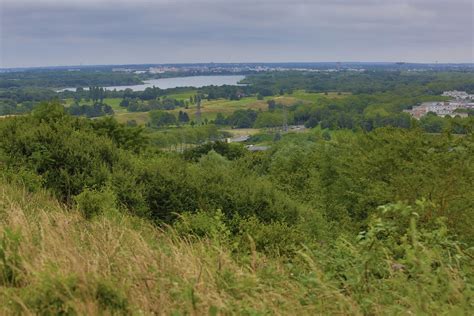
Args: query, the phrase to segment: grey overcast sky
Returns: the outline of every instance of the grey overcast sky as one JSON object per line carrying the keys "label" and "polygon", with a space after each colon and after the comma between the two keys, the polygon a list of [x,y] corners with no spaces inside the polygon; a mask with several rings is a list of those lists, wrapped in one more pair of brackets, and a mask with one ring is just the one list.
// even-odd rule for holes
{"label": "grey overcast sky", "polygon": [[470,62],[474,62],[473,0],[153,0],[0,0],[0,67],[48,66],[52,65],[217,62],[343,61]]}

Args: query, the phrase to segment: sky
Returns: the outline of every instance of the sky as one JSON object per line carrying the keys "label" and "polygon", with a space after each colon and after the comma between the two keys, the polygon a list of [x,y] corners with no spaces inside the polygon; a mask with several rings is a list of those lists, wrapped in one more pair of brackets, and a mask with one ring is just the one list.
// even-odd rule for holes
{"label": "sky", "polygon": [[108,64],[179,63],[202,62],[291,62],[357,61],[452,62],[474,62],[474,0],[0,0],[0,68],[17,67]]}

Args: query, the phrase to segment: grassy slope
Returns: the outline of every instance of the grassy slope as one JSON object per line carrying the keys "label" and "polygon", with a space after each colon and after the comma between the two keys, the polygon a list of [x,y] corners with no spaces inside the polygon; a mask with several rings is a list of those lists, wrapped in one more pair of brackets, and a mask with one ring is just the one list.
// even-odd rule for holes
{"label": "grassy slope", "polygon": [[[181,237],[171,228],[160,230],[146,221],[112,212],[87,221],[77,210],[68,210],[44,193],[29,194],[23,190],[0,181],[0,314],[68,314],[91,315],[123,314],[198,315],[328,315],[388,315],[398,314],[431,315],[439,314],[468,315],[470,287],[459,276],[454,267],[440,270],[439,281],[428,271],[416,273],[416,280],[407,279],[402,272],[371,284],[371,291],[363,292],[355,285],[342,289],[336,280],[331,280],[331,275],[325,274],[309,252],[303,251],[293,259],[293,264],[285,264],[281,258],[269,257],[255,251],[255,244],[249,239],[250,253],[237,255],[229,250],[229,241],[217,237],[199,240]],[[440,298],[437,288],[450,288],[448,293]],[[437,283],[449,279],[449,286]],[[354,262],[355,270],[362,266]],[[348,250],[355,251],[348,243]]]}
{"label": "grassy slope", "polygon": [[[144,221],[121,215],[105,215],[92,221],[85,220],[77,211],[65,209],[44,193],[31,195],[9,185],[0,184],[0,314],[25,313],[56,314],[62,311],[93,315],[107,309],[109,313],[145,313],[170,314],[174,312],[199,315],[220,313],[231,314],[314,314],[330,312],[337,313],[357,312],[357,306],[330,287],[319,294],[308,292],[308,288],[293,280],[283,264],[254,252],[249,258],[240,257],[238,262],[215,240],[192,241],[179,237],[172,231],[163,232]],[[312,304],[301,304],[310,295],[322,299]]]}

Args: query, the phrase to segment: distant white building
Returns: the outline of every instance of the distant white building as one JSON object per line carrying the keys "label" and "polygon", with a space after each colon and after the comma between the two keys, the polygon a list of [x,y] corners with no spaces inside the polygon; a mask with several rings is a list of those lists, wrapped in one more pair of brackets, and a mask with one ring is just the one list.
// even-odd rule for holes
{"label": "distant white building", "polygon": [[148,71],[149,73],[156,74],[161,74],[167,72],[177,72],[181,71],[177,68],[175,67],[150,67]]}
{"label": "distant white building", "polygon": [[112,72],[125,72],[129,73],[133,71],[133,69],[127,68],[112,68]]}
{"label": "distant white building", "polygon": [[150,67],[149,69],[149,73],[156,74],[160,74],[165,72],[166,71],[161,68],[155,67]]}
{"label": "distant white building", "polygon": [[434,113],[439,116],[449,116],[453,117],[458,116],[463,117],[467,117],[468,113],[456,111],[456,110],[461,109],[474,109],[474,102],[470,102],[470,100],[474,100],[474,95],[468,93],[464,91],[451,90],[453,91],[444,91],[442,95],[443,96],[454,98],[450,101],[438,102],[425,102],[418,106],[416,106],[409,110],[404,110],[404,112],[408,113],[414,117],[414,118],[419,119],[425,115],[430,112]]}
{"label": "distant white building", "polygon": [[443,92],[442,96],[452,97],[453,98],[457,100],[467,100],[474,99],[474,95],[468,93],[464,91],[460,91],[454,90],[452,91],[447,91]]}
{"label": "distant white building", "polygon": [[469,109],[474,108],[474,103],[461,102],[457,101],[450,101],[448,102],[425,102],[418,106],[413,107],[411,110],[405,110],[404,112],[411,114],[414,118],[419,119],[425,115],[430,112],[434,113],[439,116],[449,116],[453,117],[458,116],[463,117],[467,117],[469,114],[461,112],[456,112],[457,109]]}

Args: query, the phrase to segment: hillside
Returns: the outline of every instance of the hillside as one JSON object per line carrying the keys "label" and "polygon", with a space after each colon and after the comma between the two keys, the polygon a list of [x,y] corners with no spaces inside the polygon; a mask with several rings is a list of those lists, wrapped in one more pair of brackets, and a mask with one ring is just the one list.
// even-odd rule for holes
{"label": "hillside", "polygon": [[[172,228],[159,229],[143,220],[113,212],[90,221],[85,219],[76,209],[67,209],[45,193],[28,194],[24,189],[3,183],[0,186],[0,228],[1,232],[0,255],[0,313],[5,314],[29,313],[38,314],[110,314],[229,314],[296,314],[300,315],[331,314],[364,314],[368,304],[372,314],[399,313],[403,311],[458,314],[467,313],[472,302],[471,289],[455,266],[442,264],[436,276],[425,270],[430,257],[439,255],[436,250],[425,248],[420,242],[418,251],[429,257],[411,258],[418,265],[417,282],[408,280],[396,271],[382,284],[373,284],[372,291],[364,293],[342,291],[320,270],[319,263],[305,251],[299,253],[296,266],[288,264],[277,258],[270,258],[254,250],[247,255],[236,256],[228,249],[229,245],[220,237],[197,239],[182,237]],[[358,251],[347,244],[347,250]],[[388,288],[394,292],[387,296]],[[444,290],[433,288],[440,285]],[[463,260],[458,253],[457,260]]]}
{"label": "hillside", "polygon": [[[284,266],[257,253],[238,262],[218,240],[209,239],[192,241],[178,236],[172,229],[160,230],[143,220],[119,214],[108,214],[91,221],[84,219],[78,211],[66,209],[45,193],[29,194],[22,189],[1,183],[0,188],[1,235],[0,262],[1,283],[0,292],[0,313],[81,314],[98,314],[105,309],[110,313],[149,313],[169,314],[179,311],[186,314],[199,314],[234,313],[246,311],[250,314],[257,312],[283,313],[297,310],[308,313],[316,311],[323,306],[297,306],[305,293],[304,287],[291,279]],[[350,301],[342,300],[336,310],[350,308]],[[325,294],[336,296],[336,292],[329,291]]]}
{"label": "hillside", "polygon": [[0,314],[77,314],[268,315],[305,315],[466,314],[473,309],[473,210],[474,148],[472,135],[454,136],[449,133],[429,135],[418,129],[381,128],[368,133],[348,131],[330,132],[314,129],[306,133],[285,135],[266,152],[250,152],[241,145],[211,141],[181,152],[164,152],[154,145],[140,127],[123,126],[111,118],[92,120],[68,116],[60,104],[50,103],[39,107],[31,114],[0,120]]}

